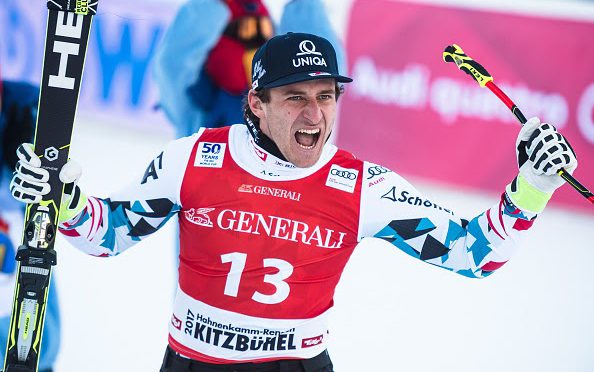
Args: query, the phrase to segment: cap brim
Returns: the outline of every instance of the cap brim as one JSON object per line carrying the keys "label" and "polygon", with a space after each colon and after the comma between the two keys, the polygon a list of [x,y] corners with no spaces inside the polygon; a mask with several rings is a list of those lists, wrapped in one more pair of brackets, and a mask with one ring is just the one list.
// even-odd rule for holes
{"label": "cap brim", "polygon": [[272,88],[291,84],[299,82],[320,79],[334,79],[340,83],[349,83],[353,81],[351,78],[337,74],[333,74],[325,72],[302,72],[286,76],[271,82],[263,86],[259,86],[256,90],[260,90],[264,88]]}

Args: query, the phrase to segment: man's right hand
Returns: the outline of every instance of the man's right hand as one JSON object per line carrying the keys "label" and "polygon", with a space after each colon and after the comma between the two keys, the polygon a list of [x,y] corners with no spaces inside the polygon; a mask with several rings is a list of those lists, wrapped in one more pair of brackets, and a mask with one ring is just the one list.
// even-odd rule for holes
{"label": "man's right hand", "polygon": [[[45,169],[41,168],[41,160],[34,152],[32,144],[24,143],[17,148],[18,161],[10,185],[11,194],[17,200],[26,203],[39,203],[43,198],[43,196],[49,193],[51,189],[49,182],[49,172]],[[82,172],[80,165],[74,161],[70,160],[61,169],[59,175],[60,181],[65,184],[64,193],[61,201],[59,222],[61,223],[69,220],[80,212],[86,205],[87,198],[81,191],[77,184]]]}

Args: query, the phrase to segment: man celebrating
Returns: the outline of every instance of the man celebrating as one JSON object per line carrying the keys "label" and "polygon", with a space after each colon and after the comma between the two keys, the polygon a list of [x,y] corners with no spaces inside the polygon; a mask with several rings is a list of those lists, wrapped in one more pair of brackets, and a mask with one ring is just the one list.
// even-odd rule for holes
{"label": "man celebrating", "polygon": [[[244,109],[245,123],[217,129],[202,129],[195,135],[170,142],[131,187],[106,199],[85,196],[77,186],[62,200],[61,230],[80,250],[96,256],[115,256],[160,228],[173,215],[179,214],[180,236],[179,284],[170,326],[169,343],[161,371],[291,371],[332,372],[332,364],[326,350],[328,341],[328,310],[332,307],[334,291],[346,264],[358,242],[367,237],[383,238],[413,257],[468,277],[485,278],[508,261],[514,250],[513,239],[531,226],[537,214],[543,210],[553,191],[564,183],[554,172],[561,166],[572,172],[578,163],[567,141],[550,125],[531,119],[521,131],[517,144],[520,172],[493,207],[467,221],[425,197],[400,176],[384,167],[360,160],[327,142],[335,123],[337,101],[342,91],[340,84],[353,81],[339,73],[334,49],[327,40],[311,34],[290,33],[273,37],[257,50],[252,62],[252,88],[247,95]],[[38,202],[46,185],[41,181],[46,175],[28,144],[19,148],[20,165],[10,185],[14,198]],[[63,182],[75,182],[81,173],[71,161],[59,173]],[[415,202],[401,205],[390,201],[405,194]],[[394,194],[386,193],[378,184],[391,186]]]}

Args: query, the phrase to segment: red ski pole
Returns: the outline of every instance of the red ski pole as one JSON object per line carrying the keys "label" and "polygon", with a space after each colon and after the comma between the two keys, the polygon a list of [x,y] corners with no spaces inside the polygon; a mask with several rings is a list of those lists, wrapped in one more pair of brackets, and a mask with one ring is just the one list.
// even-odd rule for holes
{"label": "red ski pole", "polygon": [[[460,46],[454,44],[446,47],[443,53],[443,58],[445,62],[454,62],[458,68],[469,75],[482,87],[486,87],[492,91],[512,112],[523,126],[527,120],[520,110],[510,98],[499,88],[493,83],[493,78],[486,70],[483,66],[464,53]],[[562,167],[556,172],[560,176],[585,198],[594,204],[594,194],[591,192]]]}

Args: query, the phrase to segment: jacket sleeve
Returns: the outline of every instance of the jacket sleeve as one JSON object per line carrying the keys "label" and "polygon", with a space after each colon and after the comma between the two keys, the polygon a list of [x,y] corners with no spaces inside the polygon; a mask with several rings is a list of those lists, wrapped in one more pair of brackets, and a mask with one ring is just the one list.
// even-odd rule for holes
{"label": "jacket sleeve", "polygon": [[531,227],[536,215],[522,211],[513,205],[505,193],[492,207],[470,219],[461,218],[448,208],[429,199],[422,194],[403,178],[386,168],[370,163],[365,163],[362,190],[359,238],[374,237],[388,241],[397,248],[415,258],[471,278],[480,278],[488,276],[507,262],[516,250],[515,242],[523,232]]}
{"label": "jacket sleeve", "polygon": [[219,0],[191,0],[180,7],[173,21],[167,30],[155,53],[153,69],[153,77],[160,93],[160,106],[176,129],[178,133],[191,134],[188,128],[194,128],[193,123],[202,120],[203,113],[197,106],[193,104],[187,92],[188,88],[196,82],[197,78],[209,52],[219,39],[230,17],[230,12],[224,2]]}
{"label": "jacket sleeve", "polygon": [[173,141],[149,163],[145,171],[139,173],[132,184],[107,198],[89,197],[85,208],[76,216],[60,225],[60,230],[69,242],[83,252],[91,255],[104,257],[117,255],[121,253],[158,230],[181,209],[180,195],[182,182],[192,149],[202,131],[198,134]]}

